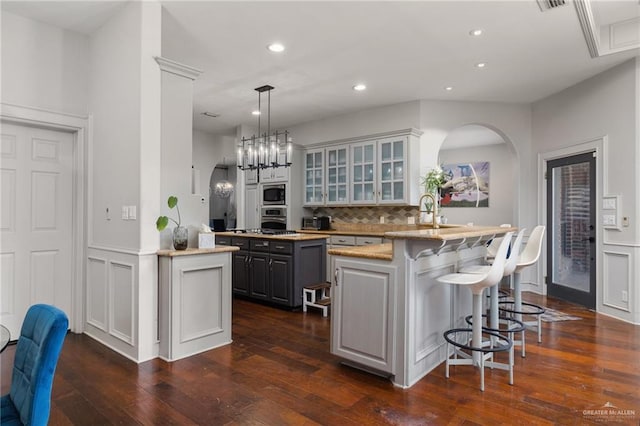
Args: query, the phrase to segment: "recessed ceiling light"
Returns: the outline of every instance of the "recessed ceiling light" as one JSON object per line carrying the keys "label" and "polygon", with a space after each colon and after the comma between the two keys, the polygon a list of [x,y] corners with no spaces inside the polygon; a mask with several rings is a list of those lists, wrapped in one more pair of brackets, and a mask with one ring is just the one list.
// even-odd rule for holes
{"label": "recessed ceiling light", "polygon": [[479,62],[481,63],[477,63],[475,66],[478,68],[485,68],[487,64],[483,62]]}
{"label": "recessed ceiling light", "polygon": [[445,87],[445,90],[448,91],[452,91],[453,89],[453,87],[452,86],[449,86]]}
{"label": "recessed ceiling light", "polygon": [[482,29],[473,29],[468,33],[472,36],[478,36],[482,35],[483,31]]}
{"label": "recessed ceiling light", "polygon": [[357,84],[353,86],[353,90],[358,91],[364,91],[366,89],[366,85],[364,84]]}
{"label": "recessed ceiling light", "polygon": [[285,49],[285,48],[282,44],[278,43],[273,43],[267,46],[267,47],[270,51],[278,53],[284,51]]}
{"label": "recessed ceiling light", "polygon": [[257,110],[253,110],[255,111],[252,111],[252,115],[255,115],[256,116],[261,114],[261,112]]}

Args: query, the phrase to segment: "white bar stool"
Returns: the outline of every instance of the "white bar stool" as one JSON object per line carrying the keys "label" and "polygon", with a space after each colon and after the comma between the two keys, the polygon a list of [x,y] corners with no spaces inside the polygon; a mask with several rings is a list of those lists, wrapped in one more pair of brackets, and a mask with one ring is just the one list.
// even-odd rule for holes
{"label": "white bar stool", "polygon": [[[449,365],[479,365],[481,377],[480,389],[484,392],[484,366],[492,364],[485,361],[492,358],[494,352],[507,351],[512,354],[510,350],[512,343],[509,338],[492,331],[483,331],[496,343],[485,347],[482,337],[483,333],[482,326],[482,294],[484,289],[498,284],[502,277],[506,260],[506,255],[513,232],[508,232],[501,243],[493,263],[486,274],[456,273],[449,274],[436,278],[441,283],[465,286],[471,290],[473,296],[472,309],[472,328],[455,328],[444,332],[444,337],[447,342],[446,377],[449,378]],[[468,339],[462,344],[457,338],[460,334],[471,334],[471,342],[467,345]],[[510,375],[509,383],[513,385],[513,363],[510,359],[509,366]],[[449,344],[454,346],[453,352],[454,360],[449,356]],[[465,350],[471,352],[469,355]]]}
{"label": "white bar stool", "polygon": [[[542,339],[541,316],[545,311],[543,307],[522,301],[521,278],[521,270],[536,263],[540,256],[545,228],[543,225],[539,225],[534,228],[524,249],[520,255],[514,273],[514,297],[512,301],[499,301],[500,310],[509,314],[518,321],[522,321],[527,326],[536,327],[538,336],[538,343],[541,343]],[[514,340],[514,345],[520,345],[522,350],[522,357],[525,357],[524,330],[522,333],[522,340],[518,341]],[[523,321],[523,316],[537,316],[536,321]]]}
{"label": "white bar stool", "polygon": [[[491,331],[501,333],[507,333],[513,341],[513,334],[519,332],[523,332],[522,339],[522,345],[524,348],[524,335],[525,325],[519,320],[515,318],[499,315],[499,294],[498,283],[494,286],[490,287],[490,302],[489,317],[487,321],[487,325],[482,328],[486,331]],[[514,273],[518,262],[520,249],[526,228],[522,228],[518,233],[513,244],[510,248],[508,257],[505,263],[502,278],[510,276]],[[487,273],[491,267],[490,265],[473,265],[462,268],[459,272],[464,273],[473,273],[478,274]],[[495,238],[491,243],[489,247],[494,247],[493,253],[488,250],[488,254],[495,254]],[[500,329],[500,323],[501,321],[507,325],[507,329]],[[468,323],[472,323],[472,317],[468,315],[465,319]],[[491,258],[486,260],[491,264],[494,260]],[[511,352],[510,357],[511,362],[513,362],[513,355]],[[503,239],[501,238],[499,242],[501,243]],[[511,351],[514,351],[512,346]]]}

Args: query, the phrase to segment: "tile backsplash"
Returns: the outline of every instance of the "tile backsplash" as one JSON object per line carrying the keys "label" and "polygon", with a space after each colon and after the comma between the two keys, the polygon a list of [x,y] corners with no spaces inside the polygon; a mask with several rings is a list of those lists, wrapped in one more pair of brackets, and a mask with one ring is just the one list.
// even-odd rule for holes
{"label": "tile backsplash", "polygon": [[390,224],[407,224],[408,217],[418,217],[419,211],[418,206],[354,206],[352,207],[334,207],[336,208],[327,207],[309,208],[305,209],[310,215],[319,216],[331,216],[333,222],[375,224],[380,223],[380,217],[384,217],[384,222]]}

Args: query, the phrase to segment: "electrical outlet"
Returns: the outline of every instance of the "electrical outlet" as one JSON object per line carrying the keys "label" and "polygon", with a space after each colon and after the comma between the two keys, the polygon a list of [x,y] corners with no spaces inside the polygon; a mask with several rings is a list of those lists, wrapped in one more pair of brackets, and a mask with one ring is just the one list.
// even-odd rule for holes
{"label": "electrical outlet", "polygon": [[379,222],[380,224],[384,224],[385,222],[385,218],[384,216],[380,216],[379,218]]}
{"label": "electrical outlet", "polygon": [[626,291],[622,291],[621,298],[622,302],[628,302],[628,292]]}
{"label": "electrical outlet", "polygon": [[415,223],[415,217],[411,216],[409,217],[407,217],[407,224],[412,225],[416,224]]}
{"label": "electrical outlet", "polygon": [[629,225],[629,217],[626,216],[622,218],[622,224],[624,227],[628,227]]}
{"label": "electrical outlet", "polygon": [[128,211],[128,207],[126,206],[122,206],[121,211],[121,216],[122,220],[128,220],[129,215]]}
{"label": "electrical outlet", "polygon": [[131,220],[136,220],[136,217],[137,209],[135,205],[131,205],[133,206],[128,206],[128,219]]}

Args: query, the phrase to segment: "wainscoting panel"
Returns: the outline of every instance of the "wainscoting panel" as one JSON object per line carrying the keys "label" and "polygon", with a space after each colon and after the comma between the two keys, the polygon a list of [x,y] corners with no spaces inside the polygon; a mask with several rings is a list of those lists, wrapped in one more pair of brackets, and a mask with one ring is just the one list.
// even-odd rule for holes
{"label": "wainscoting panel", "polygon": [[134,292],[135,288],[135,284],[134,265],[130,264],[111,261],[109,265],[110,299],[109,307],[110,309],[109,316],[110,322],[109,333],[113,336],[129,344],[134,345],[134,332],[135,326],[134,319],[135,305],[134,307],[135,296]]}
{"label": "wainscoting panel", "polygon": [[632,278],[632,269],[631,254],[623,252],[617,247],[614,249],[603,249],[603,305],[630,313],[629,298],[633,295],[631,286]]}
{"label": "wainscoting panel", "polygon": [[180,344],[206,336],[222,332],[222,312],[218,310],[215,315],[212,315],[212,307],[222,306],[222,267],[204,267],[203,268],[183,269],[181,274],[180,287],[180,310],[183,314],[182,316],[180,334]]}
{"label": "wainscoting panel", "polygon": [[102,258],[92,257],[88,257],[87,268],[87,284],[86,313],[87,323],[105,332],[107,331],[108,294],[106,260]]}

